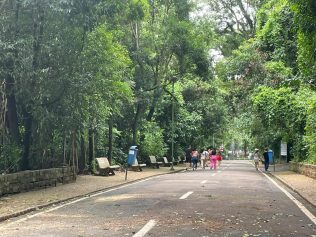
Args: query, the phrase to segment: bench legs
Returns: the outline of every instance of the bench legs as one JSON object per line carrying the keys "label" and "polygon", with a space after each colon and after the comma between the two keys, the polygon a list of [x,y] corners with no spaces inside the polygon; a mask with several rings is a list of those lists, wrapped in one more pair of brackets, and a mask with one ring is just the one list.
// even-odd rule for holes
{"label": "bench legs", "polygon": [[141,166],[132,166],[130,167],[129,168],[133,171],[143,171]]}
{"label": "bench legs", "polygon": [[104,170],[100,170],[100,174],[105,176],[114,175],[115,175],[114,169],[102,169]]}
{"label": "bench legs", "polygon": [[114,169],[110,169],[109,172],[110,175],[115,175]]}
{"label": "bench legs", "polygon": [[159,169],[160,167],[158,163],[152,163],[151,166],[152,168],[156,168]]}

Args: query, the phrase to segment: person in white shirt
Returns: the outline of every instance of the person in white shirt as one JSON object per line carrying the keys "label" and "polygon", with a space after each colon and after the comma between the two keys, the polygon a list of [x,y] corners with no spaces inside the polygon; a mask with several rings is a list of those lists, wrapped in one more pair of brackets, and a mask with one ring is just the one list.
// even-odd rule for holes
{"label": "person in white shirt", "polygon": [[200,161],[201,161],[201,165],[202,169],[205,169],[206,161],[208,160],[209,154],[207,150],[205,148],[201,154]]}
{"label": "person in white shirt", "polygon": [[259,149],[256,148],[254,154],[253,153],[253,158],[256,170],[258,170],[259,166],[259,159],[260,161],[259,153]]}

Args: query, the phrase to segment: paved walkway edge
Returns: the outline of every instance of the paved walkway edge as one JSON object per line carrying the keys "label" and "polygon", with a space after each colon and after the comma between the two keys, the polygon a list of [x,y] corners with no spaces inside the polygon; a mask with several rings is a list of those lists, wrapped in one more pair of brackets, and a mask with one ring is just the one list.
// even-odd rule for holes
{"label": "paved walkway edge", "polygon": [[31,207],[27,209],[13,213],[8,215],[0,216],[0,223],[10,219],[16,217],[35,211],[56,205],[62,203],[64,203],[82,198],[88,196],[102,192],[110,189],[119,187],[127,184],[131,184],[142,180],[148,179],[148,178],[160,176],[173,173],[181,172],[185,170],[186,169],[179,169],[181,170],[171,171],[166,173],[158,174],[153,175],[130,181],[127,180],[126,182],[117,185],[109,186],[109,187],[90,192],[80,195],[74,196],[69,198],[63,199],[45,204],[36,206],[35,207]]}
{"label": "paved walkway edge", "polygon": [[286,182],[281,178],[276,175],[275,175],[272,173],[270,173],[271,175],[272,176],[279,181],[284,185],[290,189],[297,194],[303,199],[307,202],[312,206],[315,208],[316,208],[316,206],[313,202],[309,200],[309,198],[305,196],[292,186]]}

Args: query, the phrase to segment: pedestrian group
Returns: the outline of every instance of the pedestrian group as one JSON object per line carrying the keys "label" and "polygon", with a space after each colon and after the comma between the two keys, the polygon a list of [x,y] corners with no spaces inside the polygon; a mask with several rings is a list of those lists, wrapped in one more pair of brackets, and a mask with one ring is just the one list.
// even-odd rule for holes
{"label": "pedestrian group", "polygon": [[264,169],[267,173],[268,172],[269,166],[270,161],[269,158],[268,148],[265,148],[263,153],[262,156],[264,158],[261,158],[259,153],[259,149],[256,148],[253,153],[252,158],[254,162],[255,168],[258,172],[259,168],[259,162],[261,161],[264,165]]}
{"label": "pedestrian group", "polygon": [[[220,167],[222,159],[221,149],[210,148],[201,150],[200,152],[195,148],[191,148],[191,146],[189,146],[186,151],[185,154],[185,159],[188,166],[195,170],[197,169],[198,163],[200,161],[201,168],[204,170],[208,165],[210,169],[216,171],[217,167]],[[259,169],[259,162],[261,161],[264,165],[264,169],[267,173],[268,172],[269,166],[269,153],[268,148],[265,148],[261,158],[260,154],[259,153],[259,149],[255,148],[253,155],[252,153],[252,158],[254,162],[255,169],[258,171]]]}
{"label": "pedestrian group", "polygon": [[185,151],[186,163],[191,167],[192,165],[192,169],[196,171],[198,164],[199,160],[202,168],[203,169],[207,168],[209,162],[209,168],[212,170],[216,170],[217,167],[220,167],[222,159],[222,155],[220,149],[208,148],[210,149],[204,149],[199,152],[196,148],[191,148],[191,146]]}

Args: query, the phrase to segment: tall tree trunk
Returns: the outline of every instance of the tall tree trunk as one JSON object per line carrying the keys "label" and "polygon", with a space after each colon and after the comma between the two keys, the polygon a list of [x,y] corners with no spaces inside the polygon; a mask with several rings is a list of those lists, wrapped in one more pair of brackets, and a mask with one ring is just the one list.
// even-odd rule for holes
{"label": "tall tree trunk", "polygon": [[147,116],[146,120],[149,121],[151,121],[155,111],[156,107],[156,106],[161,95],[162,90],[159,88],[157,89],[156,89],[154,93],[154,97],[153,99],[148,113]]}
{"label": "tall tree trunk", "polygon": [[138,124],[141,113],[141,102],[137,102],[136,108],[136,112],[134,118],[133,128],[132,135],[133,136],[132,139],[132,145],[136,145],[137,141],[137,138]]}
{"label": "tall tree trunk", "polygon": [[107,157],[109,161],[110,165],[111,163],[112,158],[113,144],[113,116],[112,114],[109,118],[108,123],[109,128],[108,139],[108,148]]}
{"label": "tall tree trunk", "polygon": [[76,155],[77,151],[76,153],[77,148],[75,147],[77,147],[76,142],[76,132],[74,129],[72,139],[72,164],[73,172],[73,176],[76,177],[77,169],[76,157],[77,153]]}
{"label": "tall tree trunk", "polygon": [[89,138],[88,137],[89,143],[89,164],[90,166],[94,158],[94,132],[92,127],[90,127],[89,130],[88,134]]}
{"label": "tall tree trunk", "polygon": [[[9,136],[13,139],[16,144],[20,144],[21,140],[19,130],[16,99],[15,94],[15,78],[12,76],[14,75],[15,61],[17,57],[17,50],[15,49],[9,53],[6,60],[5,59],[4,67],[7,72],[4,77],[4,87],[5,85],[4,92],[5,96],[4,97],[6,104],[4,104],[4,111],[6,111],[5,116],[5,126],[9,132]],[[10,4],[10,8],[15,12],[15,22],[13,26],[8,26],[12,28],[12,33],[11,37],[15,40],[18,38],[19,30],[18,22],[19,20],[20,5],[20,1],[18,0],[14,3],[13,0]],[[3,5],[6,3],[4,1]]]}
{"label": "tall tree trunk", "polygon": [[160,95],[161,97],[162,89],[159,87],[161,86],[161,82],[159,78],[159,66],[157,62],[157,66],[156,64],[154,73],[155,83],[154,82],[155,87],[157,87],[154,91],[154,96],[151,103],[148,114],[147,115],[146,119],[147,121],[151,121],[154,114],[155,109],[158,102]]}
{"label": "tall tree trunk", "polygon": [[1,135],[0,144],[4,143],[3,142],[3,137],[6,131],[6,117],[7,105],[7,101],[4,90],[5,90],[4,86],[3,86],[1,87],[0,88],[0,121],[0,132],[2,136]]}
{"label": "tall tree trunk", "polygon": [[77,143],[77,132],[78,131],[74,130],[72,136],[72,165],[74,169],[74,172],[77,172],[78,168],[78,160]]}
{"label": "tall tree trunk", "polygon": [[29,165],[29,156],[31,143],[32,129],[33,118],[31,114],[29,113],[25,107],[23,108],[24,126],[25,132],[24,130],[23,147],[24,147],[23,152],[21,168],[23,170],[27,170],[30,168]]}
{"label": "tall tree trunk", "polygon": [[141,113],[142,107],[142,101],[141,94],[140,94],[142,82],[143,82],[144,68],[142,60],[139,56],[139,29],[139,25],[136,21],[132,26],[132,30],[134,41],[134,45],[135,49],[137,66],[135,72],[135,91],[137,95],[138,99],[135,105],[136,107],[136,111],[134,115],[133,127],[132,128],[132,145],[135,145],[137,141],[137,137],[138,125]]}
{"label": "tall tree trunk", "polygon": [[[33,68],[33,82],[35,80],[40,63],[40,55],[41,45],[43,34],[44,11],[41,7],[39,2],[37,2],[37,11],[34,10],[33,17],[33,60],[32,64]],[[33,117],[30,111],[32,100],[30,103],[23,106],[23,110],[25,131],[23,143],[24,147],[23,155],[22,160],[22,170],[29,169],[29,163],[30,149],[32,142],[32,135]],[[36,83],[32,82],[33,86]]]}
{"label": "tall tree trunk", "polygon": [[85,140],[83,134],[81,134],[80,139],[80,150],[79,163],[78,167],[79,165],[79,170],[80,172],[85,170],[87,160],[86,162],[86,147]]}
{"label": "tall tree trunk", "polygon": [[15,96],[15,88],[14,90],[15,81],[12,75],[13,73],[14,67],[14,63],[12,58],[10,58],[6,61],[6,65],[5,65],[8,70],[8,72],[4,79],[5,89],[5,93],[7,101],[7,105],[6,103],[7,108],[5,123],[9,133],[10,137],[13,138],[13,139],[16,144],[20,144],[20,136],[18,124],[17,106]]}

